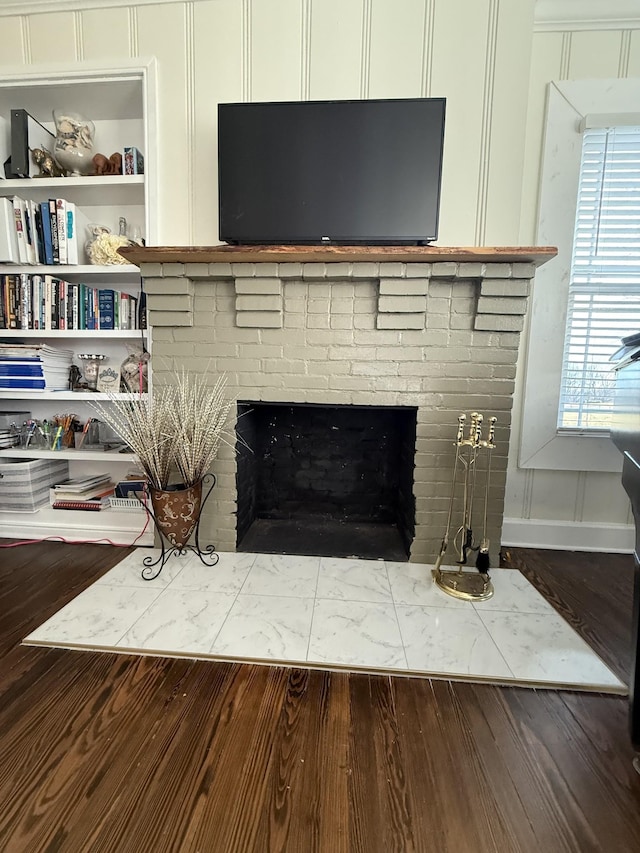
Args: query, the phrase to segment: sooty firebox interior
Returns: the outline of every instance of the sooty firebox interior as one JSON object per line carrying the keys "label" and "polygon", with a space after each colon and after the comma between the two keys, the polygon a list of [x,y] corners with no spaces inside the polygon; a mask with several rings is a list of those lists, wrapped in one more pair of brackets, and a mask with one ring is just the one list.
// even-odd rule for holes
{"label": "sooty firebox interior", "polygon": [[237,551],[398,560],[407,560],[415,529],[415,504],[413,484],[417,408],[409,407],[337,406],[302,404],[278,404],[244,401],[238,403],[237,436]]}

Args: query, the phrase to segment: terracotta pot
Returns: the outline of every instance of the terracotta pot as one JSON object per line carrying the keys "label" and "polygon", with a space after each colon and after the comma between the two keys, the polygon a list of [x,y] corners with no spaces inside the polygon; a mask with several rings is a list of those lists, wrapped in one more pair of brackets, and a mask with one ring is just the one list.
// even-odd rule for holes
{"label": "terracotta pot", "polygon": [[202,481],[188,487],[182,484],[170,485],[165,490],[150,488],[151,502],[158,527],[173,546],[181,548],[186,545],[198,521],[201,506],[202,494]]}

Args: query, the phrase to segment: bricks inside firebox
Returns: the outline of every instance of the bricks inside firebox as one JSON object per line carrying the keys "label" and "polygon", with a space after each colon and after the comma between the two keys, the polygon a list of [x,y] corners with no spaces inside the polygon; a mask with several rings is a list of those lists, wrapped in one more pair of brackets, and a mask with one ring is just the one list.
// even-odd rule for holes
{"label": "bricks inside firebox", "polygon": [[416,423],[416,409],[411,407],[375,407],[268,404],[254,402],[239,404],[241,436],[237,471],[238,507],[238,542],[255,519],[324,519],[349,523],[370,523],[396,526],[409,547],[415,524],[415,503],[412,492]]}

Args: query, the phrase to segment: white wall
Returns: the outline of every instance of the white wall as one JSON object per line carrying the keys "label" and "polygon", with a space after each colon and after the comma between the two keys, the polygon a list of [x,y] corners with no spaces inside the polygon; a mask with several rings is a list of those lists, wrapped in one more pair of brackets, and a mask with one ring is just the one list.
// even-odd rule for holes
{"label": "white wall", "polygon": [[[209,244],[217,243],[216,108],[218,101],[437,96],[447,97],[447,124],[440,243],[446,245],[514,244],[518,240],[527,94],[534,0],[281,0],[200,0],[196,2],[106,3],[57,0],[48,2],[0,3],[0,66],[90,60],[154,55],[158,58],[161,180],[160,243]],[[7,15],[14,8],[56,11]]]}
{"label": "white wall", "polygon": [[[519,367],[507,488],[503,542],[585,550],[633,550],[632,518],[629,503],[620,481],[620,473],[527,469],[518,469],[519,438],[523,425],[521,421],[521,406],[525,393],[526,364],[522,359]],[[636,5],[636,21],[602,21],[593,29],[584,29],[588,25],[578,17],[556,24],[538,25],[533,39],[523,187],[520,244],[528,244],[536,241],[536,219],[547,87],[549,81],[609,78],[640,77],[640,11]],[[612,12],[616,1],[601,6]],[[527,339],[522,342],[526,352]]]}
{"label": "white wall", "polygon": [[[217,244],[216,105],[219,101],[432,96],[447,97],[447,120],[439,245],[521,245],[534,243],[539,169],[546,82],[574,77],[640,75],[640,21],[620,20],[615,29],[590,30],[584,19],[534,30],[534,0],[196,0],[192,2],[130,2],[6,0],[0,5],[0,67],[94,60],[157,56],[159,87],[159,244]],[[630,524],[628,505],[616,475],[517,470],[517,439],[513,449],[506,511],[514,522],[510,535],[543,537],[533,544],[547,544],[548,526],[529,524],[533,520],[561,522],[559,540],[577,523]],[[554,0],[551,9],[593,9],[597,1]],[[516,440],[518,435],[521,388],[514,412]],[[601,6],[610,9],[629,0],[602,0]]]}

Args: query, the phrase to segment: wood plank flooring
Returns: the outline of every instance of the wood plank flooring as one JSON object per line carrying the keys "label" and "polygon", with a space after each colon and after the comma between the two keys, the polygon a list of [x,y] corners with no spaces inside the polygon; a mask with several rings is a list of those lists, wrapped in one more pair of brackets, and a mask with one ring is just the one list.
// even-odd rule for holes
{"label": "wood plank flooring", "polygon": [[[419,679],[41,649],[20,646],[20,640],[128,553],[108,547],[39,543],[0,551],[0,852],[5,853],[230,853],[382,853],[424,851],[437,853],[635,851],[640,850],[640,776],[633,769],[625,698]],[[628,676],[632,557],[508,549],[503,562],[522,570],[623,679]]]}

